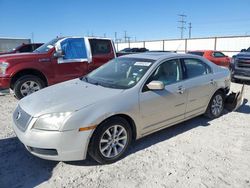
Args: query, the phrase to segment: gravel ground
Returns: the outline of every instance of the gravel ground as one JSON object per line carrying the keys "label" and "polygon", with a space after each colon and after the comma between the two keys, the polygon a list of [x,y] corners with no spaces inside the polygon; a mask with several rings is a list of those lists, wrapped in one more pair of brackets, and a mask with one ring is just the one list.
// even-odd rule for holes
{"label": "gravel ground", "polygon": [[[236,112],[226,113],[221,117],[214,120],[209,120],[202,116],[193,119],[158,132],[142,139],[133,144],[125,158],[113,164],[107,165],[99,165],[91,159],[77,162],[56,162],[43,160],[29,154],[15,136],[11,127],[11,116],[17,102],[11,95],[0,96],[0,187],[57,187],[250,187],[250,84],[246,88],[244,104]],[[240,87],[240,84],[232,84],[232,88],[237,91]]]}

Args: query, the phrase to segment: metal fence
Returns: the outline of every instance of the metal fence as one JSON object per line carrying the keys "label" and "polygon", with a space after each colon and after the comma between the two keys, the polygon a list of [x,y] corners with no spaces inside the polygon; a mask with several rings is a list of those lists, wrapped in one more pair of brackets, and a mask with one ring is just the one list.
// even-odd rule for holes
{"label": "metal fence", "polygon": [[212,37],[201,38],[181,39],[171,39],[163,40],[141,41],[137,42],[117,43],[116,45],[117,51],[121,50],[125,48],[142,48],[144,47],[150,50],[176,51],[182,53],[193,50],[216,50],[221,51],[227,55],[232,56],[238,53],[242,49],[250,47],[250,35],[247,35],[243,36],[234,36]]}

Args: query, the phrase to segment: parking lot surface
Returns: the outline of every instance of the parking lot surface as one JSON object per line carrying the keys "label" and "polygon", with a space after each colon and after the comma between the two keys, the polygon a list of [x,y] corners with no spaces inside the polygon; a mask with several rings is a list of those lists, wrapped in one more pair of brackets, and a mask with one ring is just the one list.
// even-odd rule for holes
{"label": "parking lot surface", "polygon": [[[243,105],[235,112],[225,112],[223,116],[213,121],[201,116],[158,132],[136,141],[131,147],[125,158],[113,164],[107,165],[99,165],[91,159],[75,162],[59,162],[42,160],[28,153],[24,147],[15,136],[11,126],[11,117],[12,113],[18,101],[12,95],[0,96],[0,187],[69,187],[250,187],[250,85],[246,85]],[[239,84],[232,84],[232,89],[238,91],[242,85]]]}

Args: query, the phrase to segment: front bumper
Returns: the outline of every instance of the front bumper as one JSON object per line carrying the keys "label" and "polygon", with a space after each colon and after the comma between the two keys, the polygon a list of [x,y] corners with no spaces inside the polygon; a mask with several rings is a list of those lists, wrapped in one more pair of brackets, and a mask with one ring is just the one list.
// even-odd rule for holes
{"label": "front bumper", "polygon": [[232,66],[230,67],[231,69],[232,78],[243,80],[250,80],[250,70],[248,67],[248,69],[246,68],[242,69],[244,68],[240,68]]}
{"label": "front bumper", "polygon": [[244,85],[243,83],[241,90],[237,92],[232,92],[226,96],[225,103],[225,108],[229,111],[234,111],[238,109],[243,103],[244,95]]}
{"label": "front bumper", "polygon": [[48,131],[32,129],[32,120],[30,124],[27,128],[25,132],[21,131],[13,121],[13,128],[18,138],[25,146],[28,151],[32,154],[38,157],[45,159],[59,161],[69,161],[82,160],[86,159],[87,152],[89,140],[93,130],[79,132],[78,130],[62,131],[64,132],[54,131]]}
{"label": "front bumper", "polygon": [[6,89],[10,88],[10,86],[11,78],[7,77],[0,77],[0,89],[3,90],[1,89]]}

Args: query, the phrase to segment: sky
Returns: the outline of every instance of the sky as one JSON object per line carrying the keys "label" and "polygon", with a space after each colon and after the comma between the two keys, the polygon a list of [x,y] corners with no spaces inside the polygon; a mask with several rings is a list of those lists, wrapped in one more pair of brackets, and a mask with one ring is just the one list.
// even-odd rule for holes
{"label": "sky", "polygon": [[[46,42],[58,36],[85,36],[89,35],[100,36],[105,36],[113,39],[116,31],[118,38],[124,39],[124,32],[126,31],[131,40],[155,40],[180,38],[179,19],[178,14],[185,14],[187,23],[192,22],[192,37],[224,36],[233,35],[250,35],[250,16],[249,12],[250,6],[250,0],[211,0],[207,1],[195,0],[125,0],[117,0],[0,0],[0,37],[34,38],[34,42]],[[184,32],[184,38],[188,37],[188,24],[187,28]]]}

